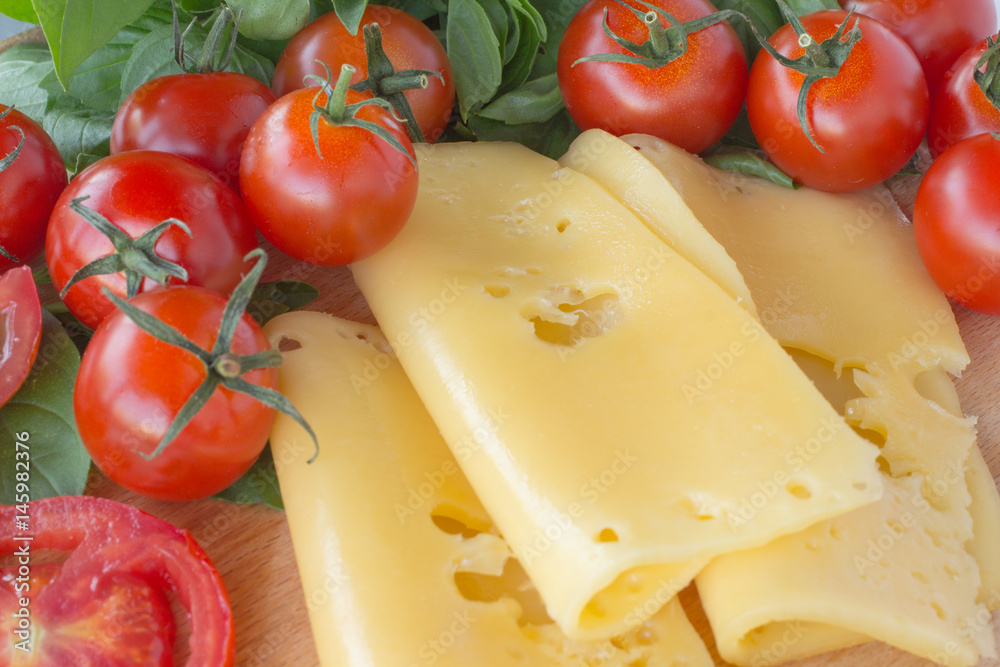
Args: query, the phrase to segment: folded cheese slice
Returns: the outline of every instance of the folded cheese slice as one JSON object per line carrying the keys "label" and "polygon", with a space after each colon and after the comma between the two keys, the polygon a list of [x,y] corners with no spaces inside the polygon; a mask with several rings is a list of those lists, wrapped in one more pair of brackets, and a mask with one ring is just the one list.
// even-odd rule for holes
{"label": "folded cheese slice", "polygon": [[[417,204],[404,230],[385,249],[352,267],[356,280],[412,382],[486,508],[540,592],[549,614],[568,636],[581,639],[608,637],[636,624],[636,612],[671,598],[713,556],[757,545],[876,500],[882,491],[874,460],[877,449],[851,431],[772,338],[720,286],[650,232],[633,214],[592,180],[518,145],[477,143],[425,146],[418,155],[421,182]],[[768,496],[751,526],[734,529],[733,518],[759,493]],[[803,470],[791,472],[786,457],[814,440],[822,445]]]}
{"label": "folded cheese slice", "polygon": [[[887,493],[878,503],[750,551],[719,557],[698,578],[698,587],[723,658],[740,665],[771,664],[877,638],[945,664],[974,664],[980,655],[994,655],[992,635],[983,603],[989,589],[979,582],[996,582],[1000,527],[996,489],[975,443],[974,421],[963,418],[947,371],[957,372],[969,361],[948,303],[927,277],[914,248],[911,232],[886,191],[880,189],[845,197],[804,190],[794,192],[737,174],[712,169],[693,156],[651,137],[627,136],[621,141],[658,168],[705,226],[735,260],[750,287],[765,327],[783,343],[854,426],[880,434]],[[672,221],[636,210],[646,223],[661,233]],[[571,153],[608,138],[591,132],[580,136]],[[808,447],[790,460],[798,467],[812,456]],[[790,623],[795,625],[795,642],[785,639]],[[606,179],[603,184],[618,195],[618,186]],[[970,488],[976,493],[970,516]]]}
{"label": "folded cheese slice", "polygon": [[313,452],[311,440],[293,420],[279,416],[272,433],[271,443],[319,658],[323,667],[469,667],[569,667],[634,667],[712,667],[711,657],[676,601],[646,617],[634,631],[608,641],[589,643],[570,641],[548,620],[533,588],[486,514],[401,369],[384,337],[376,328],[317,313],[282,314],[265,327],[273,345],[292,346],[280,371],[281,390],[300,410],[317,433],[321,449],[315,461],[307,462]]}

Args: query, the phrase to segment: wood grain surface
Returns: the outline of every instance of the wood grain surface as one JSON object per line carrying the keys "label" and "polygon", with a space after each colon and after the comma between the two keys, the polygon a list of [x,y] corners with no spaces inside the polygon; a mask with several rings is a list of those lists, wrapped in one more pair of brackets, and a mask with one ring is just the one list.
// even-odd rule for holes
{"label": "wood grain surface", "polygon": [[[119,487],[95,470],[88,481],[87,493],[128,503],[190,531],[214,561],[228,588],[237,628],[237,667],[313,667],[319,664],[309,625],[306,607],[284,513],[266,507],[237,505],[215,500],[173,504],[144,498]],[[973,361],[956,384],[966,413],[978,416],[979,443],[995,480],[1000,479],[1000,318],[990,318],[955,305],[955,314]],[[264,280],[290,279],[307,281],[320,289],[321,297],[308,308],[372,324],[375,320],[346,268],[318,267],[297,262],[268,247],[271,259]],[[793,663],[791,667],[924,667],[932,663],[875,642]],[[726,665],[716,654],[708,624],[691,587],[681,597],[693,623],[705,639],[718,665]],[[36,29],[0,43],[0,52],[17,43],[42,41],[41,31]],[[183,632],[178,641],[178,665],[186,661]],[[993,614],[993,629],[1000,636],[1000,613]],[[1000,661],[984,660],[980,667],[998,667]]]}

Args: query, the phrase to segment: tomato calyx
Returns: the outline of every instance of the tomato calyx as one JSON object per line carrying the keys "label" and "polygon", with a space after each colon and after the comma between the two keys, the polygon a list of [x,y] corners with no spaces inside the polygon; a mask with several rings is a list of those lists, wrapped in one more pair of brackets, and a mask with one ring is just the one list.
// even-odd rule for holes
{"label": "tomato calyx", "polygon": [[311,427],[286,397],[270,388],[248,382],[241,376],[252,370],[280,366],[283,360],[280,351],[273,349],[240,356],[230,350],[239,320],[244,313],[267,262],[267,254],[259,247],[246,255],[245,261],[258,260],[235,289],[226,304],[219,327],[218,335],[211,351],[203,349],[171,326],[122,299],[104,287],[102,292],[141,329],[151,336],[189,352],[205,364],[206,378],[185,402],[152,453],[136,452],[148,461],[157,457],[197,414],[220,386],[250,396],[258,401],[295,419],[312,437],[316,450],[309,461],[313,461],[318,453],[318,442]]}
{"label": "tomato calyx", "polygon": [[370,91],[373,96],[388,101],[399,115],[405,120],[407,129],[413,142],[424,142],[425,138],[416,120],[409,103],[404,94],[406,90],[427,88],[430,76],[435,76],[445,83],[442,72],[432,70],[414,69],[397,72],[383,49],[381,28],[376,21],[362,27],[365,43],[368,75],[366,79],[351,86],[354,91],[361,92]]}
{"label": "tomato calyx", "polygon": [[[647,7],[648,11],[644,12],[620,0],[614,0],[633,13],[647,27],[649,38],[640,44],[630,41],[613,32],[608,23],[608,11],[605,7],[602,25],[603,30],[608,37],[629,53],[601,53],[583,57],[574,61],[573,66],[590,61],[641,65],[650,69],[657,69],[667,65],[687,52],[687,39],[689,35],[731,18],[745,18],[742,14],[733,10],[722,10],[700,18],[680,23],[672,14],[643,0],[635,0],[640,4]],[[665,29],[660,21],[661,17],[669,23],[670,27]]]}
{"label": "tomato calyx", "polygon": [[66,294],[73,285],[91,276],[123,272],[126,278],[126,294],[129,299],[137,294],[144,278],[148,277],[164,287],[172,276],[186,283],[189,274],[183,267],[156,254],[154,247],[161,236],[174,225],[192,237],[191,229],[183,222],[175,218],[168,218],[134,239],[98,212],[83,205],[90,195],[73,199],[69,207],[89,224],[108,238],[114,247],[114,252],[94,260],[78,269],[70,278],[60,292],[60,298],[64,298]]}
{"label": "tomato calyx", "polygon": [[[307,79],[320,82],[321,86],[313,99],[313,110],[309,120],[311,133],[317,155],[323,159],[319,141],[319,123],[321,119],[330,126],[355,127],[369,131],[388,143],[396,150],[404,154],[415,167],[415,159],[401,142],[384,128],[375,123],[355,117],[357,112],[365,106],[374,105],[387,109],[400,123],[405,120],[395,115],[395,110],[389,102],[379,97],[370,98],[347,106],[346,99],[351,77],[356,69],[347,63],[342,66],[336,85],[331,90],[330,86],[332,75],[328,66],[320,61],[315,61],[325,69],[327,76],[325,80],[314,75],[307,75]],[[324,93],[328,96],[325,106],[319,103],[319,99]]]}
{"label": "tomato calyx", "polygon": [[1000,109],[1000,77],[998,73],[1000,69],[1000,44],[994,36],[987,36],[987,48],[975,65],[973,78],[993,107]]}
{"label": "tomato calyx", "polygon": [[[175,2],[171,0],[173,12],[174,46],[175,61],[185,72],[202,74],[223,71],[229,66],[237,41],[241,13],[235,15],[230,8],[223,5],[216,15],[211,29],[205,40],[197,60],[185,53],[185,38],[198,19],[193,19],[183,32],[181,31]],[[232,26],[229,43],[222,52],[219,59],[220,49],[226,30],[231,22]]]}
{"label": "tomato calyx", "polygon": [[854,14],[853,8],[848,14],[832,36],[819,43],[807,32],[799,19],[783,0],[776,0],[786,20],[798,36],[798,43],[805,51],[805,55],[792,59],[778,52],[767,39],[763,38],[752,21],[748,21],[760,45],[783,66],[804,74],[805,78],[800,88],[797,103],[797,114],[801,128],[812,145],[822,154],[826,152],[815,140],[807,118],[807,99],[808,93],[813,84],[822,79],[836,77],[855,46],[862,38],[860,19],[856,18],[852,28],[847,31],[847,26]]}

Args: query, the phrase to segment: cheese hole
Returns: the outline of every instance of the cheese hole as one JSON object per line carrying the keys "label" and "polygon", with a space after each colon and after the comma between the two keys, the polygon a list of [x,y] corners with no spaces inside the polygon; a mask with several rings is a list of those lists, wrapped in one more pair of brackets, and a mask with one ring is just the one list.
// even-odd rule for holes
{"label": "cheese hole", "polygon": [[556,229],[558,233],[564,233],[571,224],[569,220],[564,218],[559,221],[556,225]]}
{"label": "cheese hole", "polygon": [[516,559],[508,559],[500,576],[485,575],[480,573],[459,571],[455,573],[454,580],[460,594],[469,601],[482,602],[496,602],[505,597],[514,600],[520,608],[519,625],[523,626],[529,624],[537,626],[554,623],[546,611],[540,596],[520,564]]}
{"label": "cheese hole", "polygon": [[839,526],[831,523],[828,530],[829,536],[834,540],[839,541],[843,539],[843,537]]}
{"label": "cheese hole", "polygon": [[628,663],[627,667],[647,667],[648,663],[645,657],[641,657]]}
{"label": "cheese hole", "polygon": [[521,315],[533,324],[535,335],[542,340],[554,344],[569,347],[579,345],[584,339],[598,337],[615,327],[621,319],[619,296],[611,293],[600,294],[588,299],[583,298],[583,294],[579,289],[557,289],[560,299],[536,299],[526,304],[521,310]]}
{"label": "cheese hole", "polygon": [[484,286],[484,291],[491,296],[498,298],[507,297],[510,293],[511,289],[509,285],[503,284],[488,284]]}
{"label": "cheese hole", "polygon": [[538,275],[542,273],[541,269],[537,267],[528,267],[525,269],[525,273],[532,275]]}
{"label": "cheese hole", "polygon": [[449,505],[439,505],[432,510],[430,517],[435,526],[442,531],[450,535],[459,535],[467,539],[489,531],[492,526],[487,522],[478,520],[459,508]]}
{"label": "cheese hole", "polygon": [[881,448],[885,443],[886,440],[885,435],[877,431],[870,429],[866,429],[855,426],[852,426],[853,430],[859,435]]}
{"label": "cheese hole", "polygon": [[640,645],[649,646],[653,644],[657,641],[657,636],[655,632],[648,627],[644,627],[636,636],[637,640]]}
{"label": "cheese hole", "polygon": [[947,615],[941,605],[936,602],[932,602],[930,605],[940,620],[947,620]]}
{"label": "cheese hole", "polygon": [[924,573],[917,571],[913,571],[915,572],[911,572],[911,576],[917,581],[924,584],[929,584],[930,582],[928,577]]}
{"label": "cheese hole", "polygon": [[279,351],[284,352],[289,352],[302,348],[302,343],[298,340],[294,338],[286,336],[282,336],[279,341],[277,346]]}
{"label": "cheese hole", "polygon": [[790,481],[786,486],[786,491],[796,498],[803,500],[808,499],[812,497],[812,493],[804,484],[794,481]]}
{"label": "cheese hole", "polygon": [[603,528],[595,540],[596,542],[603,543],[618,542],[619,540],[618,534],[611,528]]}

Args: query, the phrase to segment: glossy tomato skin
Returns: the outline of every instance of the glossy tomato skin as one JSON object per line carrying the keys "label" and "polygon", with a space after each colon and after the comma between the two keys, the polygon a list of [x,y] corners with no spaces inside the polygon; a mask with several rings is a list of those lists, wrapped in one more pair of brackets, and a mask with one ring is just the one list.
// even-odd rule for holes
{"label": "glossy tomato skin", "polygon": [[[114,312],[98,328],[84,353],[74,392],[74,410],[82,441],[96,464],[110,479],[140,494],[157,499],[181,501],[199,499],[221,491],[238,479],[255,462],[267,440],[276,411],[248,396],[220,386],[184,430],[157,456],[149,461],[138,454],[153,452],[181,407],[207,376],[204,364],[190,353],[146,334],[121,311]],[[208,289],[181,285],[139,294],[129,302],[171,325],[203,349],[212,350],[227,298]],[[269,344],[260,327],[245,313],[233,337],[232,352],[239,356],[269,349]],[[269,368],[246,372],[243,377],[247,382],[277,389],[277,369]]]}
{"label": "glossy tomato skin", "polygon": [[[430,76],[427,88],[408,90],[404,94],[427,141],[432,143],[440,137],[451,116],[455,98],[455,87],[453,71],[443,46],[430,29],[411,15],[398,9],[369,3],[362,16],[361,27],[377,21],[382,31],[383,49],[396,71],[419,69],[441,72],[444,80]],[[292,38],[276,64],[272,88],[279,97],[310,84],[302,82],[306,74],[326,77],[323,68],[314,61],[318,60],[328,65],[335,78],[342,64],[350,64],[357,69],[351,80],[352,85],[367,78],[367,61],[362,30],[351,36],[335,13],[331,12],[317,18]]]}
{"label": "glossy tomato skin", "polygon": [[[276,248],[302,261],[323,265],[342,265],[363,259],[384,246],[402,229],[415,203],[418,179],[417,169],[408,157],[374,134],[361,128],[332,126],[323,120],[318,121],[321,155],[316,152],[309,124],[317,88],[296,90],[282,97],[257,120],[246,142],[241,162],[240,177],[243,199],[257,228]],[[362,108],[357,117],[382,125],[406,147],[410,156],[415,155],[404,128],[382,108],[371,104]],[[360,94],[348,90],[348,105],[364,99]]]}
{"label": "glossy tomato skin", "polygon": [[[716,143],[730,128],[741,110],[746,95],[747,64],[743,48],[735,32],[725,21],[688,36],[687,52],[663,67],[654,69],[634,64],[587,62],[573,65],[579,58],[602,53],[628,53],[604,33],[602,25],[605,10],[611,31],[635,43],[641,43],[648,39],[648,30],[640,19],[614,0],[589,0],[572,19],[560,44],[557,60],[559,86],[568,112],[581,129],[600,128],[618,136],[630,133],[642,133],[654,135],[694,153],[701,152]],[[659,0],[655,4],[683,22],[712,14],[716,9],[706,0]],[[637,3],[630,2],[633,7],[647,11]],[[669,27],[664,18],[660,24]]]}
{"label": "glossy tomato skin", "polygon": [[1000,171],[1000,141],[989,134],[980,134],[963,140],[955,144],[934,161],[921,182],[915,200],[913,224],[918,250],[931,276],[942,290],[955,301],[973,310],[1000,316],[1000,191],[997,187]]}
{"label": "glossy tomato skin", "polygon": [[24,266],[10,269],[0,276],[0,368],[0,407],[16,393],[27,377],[36,358],[41,339],[42,313],[39,297],[30,267]]}
{"label": "glossy tomato skin", "polygon": [[185,157],[211,171],[234,189],[238,191],[238,168],[243,143],[254,121],[276,98],[270,88],[250,76],[233,72],[214,72],[201,74],[193,73],[169,75],[153,79],[140,86],[128,96],[116,114],[112,128],[110,143],[112,153],[143,149],[162,151]]}
{"label": "glossy tomato skin", "polygon": [[985,39],[962,54],[944,76],[943,81],[932,101],[927,137],[929,150],[935,158],[960,140],[980,133],[1000,131],[1000,112],[989,100],[974,79],[975,66],[987,47]]}
{"label": "glossy tomato skin", "polygon": [[[13,527],[17,516],[28,515],[31,535],[10,530],[0,531],[0,557],[9,562],[25,546],[24,536],[30,536],[31,552],[60,552],[73,555],[62,564],[34,562],[30,565],[30,590],[18,589],[22,582],[10,583],[9,570],[0,572],[0,626],[15,619],[7,612],[21,609],[20,598],[28,595],[33,640],[29,663],[38,667],[62,667],[85,664],[106,667],[146,667],[174,665],[173,648],[176,626],[166,593],[171,591],[188,614],[190,656],[185,667],[231,667],[234,663],[235,636],[232,612],[225,586],[215,566],[189,533],[128,505],[97,497],[67,496],[30,501],[17,498],[18,505],[0,506],[0,523]],[[9,643],[0,641],[0,664],[7,655],[18,655],[12,630],[5,633]]]}
{"label": "glossy tomato skin", "polygon": [[[0,121],[0,160],[12,154],[21,140],[21,134],[12,128],[16,126],[24,132],[24,144],[18,156],[7,169],[0,173],[0,246],[23,263],[30,261],[43,249],[47,222],[57,199],[67,184],[67,172],[57,148],[52,140],[37,123],[17,110],[12,108]],[[16,265],[0,254],[0,271]],[[0,114],[10,108],[0,103]]]}
{"label": "glossy tomato skin", "polygon": [[[856,191],[883,182],[904,166],[919,146],[927,127],[929,100],[925,79],[917,58],[903,40],[879,22],[864,16],[854,15],[848,28],[859,20],[863,37],[855,46],[836,77],[818,80],[808,92],[806,112],[813,137],[826,153],[816,150],[801,128],[795,109],[804,75],[783,66],[762,48],[751,68],[747,101],[748,116],[754,135],[771,161],[795,180],[807,186],[833,192]],[[847,11],[831,10],[812,13],[801,19],[806,30],[819,43],[831,36],[847,16]],[[794,59],[805,53],[791,25],[785,24],[768,39],[778,52]]]}
{"label": "glossy tomato skin", "polygon": [[929,89],[933,95],[947,70],[962,53],[980,40],[997,31],[997,10],[993,0],[840,0],[840,5],[845,9],[851,9],[882,22],[903,38],[916,54],[925,73]]}
{"label": "glossy tomato skin", "polygon": [[[155,246],[156,253],[188,270],[188,282],[227,294],[237,285],[247,267],[243,257],[258,244],[253,224],[237,194],[211,173],[190,161],[171,154],[155,151],[131,151],[103,158],[81,172],[59,198],[49,223],[46,241],[46,259],[54,285],[60,290],[80,267],[113,251],[111,241],[70,209],[70,202],[77,197],[90,196],[83,205],[96,211],[135,239],[167,218],[177,218],[190,226],[192,237],[175,227],[164,233]],[[124,298],[126,291],[125,276],[120,273],[89,277],[70,288],[64,299],[69,310],[87,326],[94,328],[116,307],[100,293],[103,285]],[[154,281],[145,278],[140,289],[144,291],[158,286]]]}

